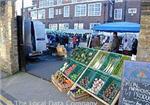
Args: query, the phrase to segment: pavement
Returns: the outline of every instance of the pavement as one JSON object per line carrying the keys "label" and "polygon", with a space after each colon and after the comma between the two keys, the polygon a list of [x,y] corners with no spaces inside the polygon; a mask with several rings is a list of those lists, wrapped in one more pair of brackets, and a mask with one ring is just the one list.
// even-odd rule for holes
{"label": "pavement", "polygon": [[[20,72],[12,76],[6,77],[8,78],[1,79],[2,88],[1,89],[2,91],[0,97],[0,105],[38,105],[103,105],[99,103],[93,98],[89,98],[84,101],[78,102],[74,102],[70,100],[66,93],[63,93],[59,92],[57,88],[50,82],[37,77],[24,72]],[[3,104],[4,103],[6,104]]]}
{"label": "pavement", "polygon": [[60,67],[64,64],[65,60],[66,59],[62,59],[55,56],[50,56],[46,55],[44,56],[38,57],[38,59],[36,61],[28,63],[26,66],[26,72],[33,75],[46,80],[50,80],[52,74],[53,74],[58,70],[59,70]]}
{"label": "pavement", "polygon": [[4,72],[0,70],[0,79],[5,78],[9,76],[9,74]]}

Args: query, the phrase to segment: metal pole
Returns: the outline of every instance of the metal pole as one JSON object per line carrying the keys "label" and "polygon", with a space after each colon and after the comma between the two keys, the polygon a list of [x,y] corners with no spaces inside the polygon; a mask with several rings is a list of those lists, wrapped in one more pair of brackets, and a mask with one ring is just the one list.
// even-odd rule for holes
{"label": "metal pole", "polygon": [[25,56],[26,58],[25,53],[25,36],[24,29],[25,31],[24,23],[24,19],[25,21],[24,16],[24,0],[22,0],[22,34],[23,42],[21,46],[23,47],[23,52],[22,56],[23,54],[22,60],[23,58],[22,64],[23,62],[22,71],[25,71],[26,69],[26,60]]}
{"label": "metal pole", "polygon": [[22,10],[21,8],[22,12],[21,15],[22,13],[22,29],[23,39],[23,43],[25,41],[24,38],[25,38],[24,35],[24,0],[22,0]]}

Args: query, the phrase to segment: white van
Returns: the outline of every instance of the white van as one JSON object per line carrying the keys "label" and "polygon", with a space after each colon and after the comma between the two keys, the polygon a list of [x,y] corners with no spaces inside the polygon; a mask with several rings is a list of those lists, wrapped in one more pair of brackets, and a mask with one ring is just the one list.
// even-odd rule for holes
{"label": "white van", "polygon": [[26,54],[28,56],[32,56],[41,55],[43,51],[44,51],[48,50],[46,49],[47,37],[45,30],[45,26],[42,22],[38,21],[32,21],[29,19],[25,19],[24,24],[25,22],[24,29],[25,27],[24,33],[25,31],[25,38]]}

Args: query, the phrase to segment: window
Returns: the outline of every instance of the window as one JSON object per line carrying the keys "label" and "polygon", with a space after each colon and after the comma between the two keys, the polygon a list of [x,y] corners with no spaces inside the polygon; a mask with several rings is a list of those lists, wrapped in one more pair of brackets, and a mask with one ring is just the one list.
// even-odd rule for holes
{"label": "window", "polygon": [[86,10],[87,12],[86,8],[86,4],[79,4],[81,5],[76,5],[75,8],[75,17],[86,16]]}
{"label": "window", "polygon": [[48,0],[49,2],[48,1],[48,6],[53,6],[54,4],[54,0]]}
{"label": "window", "polygon": [[115,9],[114,12],[114,19],[117,20],[122,20],[122,9]]}
{"label": "window", "polygon": [[58,5],[62,4],[62,0],[57,0],[57,5]]}
{"label": "window", "polygon": [[58,15],[59,13],[59,9],[55,9],[55,15]]}
{"label": "window", "polygon": [[63,14],[62,13],[62,9],[59,9],[59,15]]}
{"label": "window", "polygon": [[113,15],[113,6],[111,4],[110,7],[109,15],[112,19]]}
{"label": "window", "polygon": [[39,8],[43,8],[44,4],[44,0],[40,0],[39,3]]}
{"label": "window", "polygon": [[75,23],[74,25],[74,29],[83,29],[84,28],[84,24],[82,23]]}
{"label": "window", "polygon": [[31,11],[31,16],[33,20],[36,19],[37,19],[37,10],[33,11]]}
{"label": "window", "polygon": [[70,15],[70,6],[64,6],[64,17],[69,17]]}
{"label": "window", "polygon": [[45,19],[45,9],[41,9],[43,10],[38,10],[38,19]]}
{"label": "window", "polygon": [[54,4],[54,0],[39,0],[39,8],[41,8],[49,6],[53,6]]}
{"label": "window", "polygon": [[69,29],[69,23],[61,23],[63,24],[59,24],[59,30],[62,30]]}
{"label": "window", "polygon": [[53,30],[57,30],[58,29],[58,25],[56,24],[49,24],[49,29]]}
{"label": "window", "polygon": [[136,14],[137,12],[137,8],[129,8],[128,11],[129,14]]}
{"label": "window", "polygon": [[49,8],[49,18],[54,18],[54,8]]}
{"label": "window", "polygon": [[115,3],[122,2],[124,1],[122,0],[115,0]]}
{"label": "window", "polygon": [[88,7],[88,16],[101,16],[101,3],[91,3],[93,4],[89,4]]}

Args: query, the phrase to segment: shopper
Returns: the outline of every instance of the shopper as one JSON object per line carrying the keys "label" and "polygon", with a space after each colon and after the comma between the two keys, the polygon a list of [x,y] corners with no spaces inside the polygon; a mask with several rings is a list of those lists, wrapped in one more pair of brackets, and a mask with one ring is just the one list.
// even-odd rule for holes
{"label": "shopper", "polygon": [[94,36],[94,38],[92,38],[91,44],[92,48],[99,48],[100,46],[100,38],[98,36]]}
{"label": "shopper", "polygon": [[134,38],[132,48],[132,54],[136,55],[137,54],[137,50],[138,42],[137,38]]}
{"label": "shopper", "polygon": [[76,48],[77,43],[77,39],[78,40],[76,35],[74,35],[72,41],[73,45],[73,49]]}
{"label": "shopper", "polygon": [[116,31],[115,33],[114,31],[113,35],[113,39],[111,47],[111,52],[115,52],[115,53],[119,52],[120,41],[118,36]]}
{"label": "shopper", "polygon": [[80,35],[77,35],[77,41],[76,39],[77,43],[77,46],[79,46],[80,42]]}

